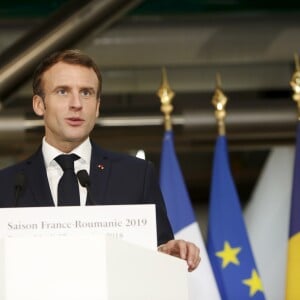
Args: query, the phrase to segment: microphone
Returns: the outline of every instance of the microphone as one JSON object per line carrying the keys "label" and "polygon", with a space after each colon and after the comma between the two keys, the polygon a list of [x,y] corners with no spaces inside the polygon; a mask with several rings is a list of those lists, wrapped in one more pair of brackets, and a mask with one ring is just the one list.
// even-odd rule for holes
{"label": "microphone", "polygon": [[79,181],[81,186],[85,187],[87,190],[87,199],[86,204],[89,205],[96,205],[96,203],[91,199],[90,192],[90,184],[91,186],[90,178],[86,170],[82,169],[84,170],[79,170],[77,173],[77,177]]}
{"label": "microphone", "polygon": [[23,172],[19,172],[16,176],[15,181],[15,186],[14,184],[15,192],[15,207],[19,207],[18,206],[19,199],[21,195],[25,188],[25,182],[26,184],[25,176]]}

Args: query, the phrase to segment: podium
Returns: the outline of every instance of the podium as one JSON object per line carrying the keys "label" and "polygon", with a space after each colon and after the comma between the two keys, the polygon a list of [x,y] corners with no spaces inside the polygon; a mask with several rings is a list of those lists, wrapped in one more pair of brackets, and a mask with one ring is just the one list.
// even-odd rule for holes
{"label": "podium", "polygon": [[37,237],[18,237],[4,238],[0,240],[0,300],[6,300],[184,300],[188,300],[187,283],[187,269],[186,262],[180,259],[103,235],[92,235],[90,236],[59,236]]}

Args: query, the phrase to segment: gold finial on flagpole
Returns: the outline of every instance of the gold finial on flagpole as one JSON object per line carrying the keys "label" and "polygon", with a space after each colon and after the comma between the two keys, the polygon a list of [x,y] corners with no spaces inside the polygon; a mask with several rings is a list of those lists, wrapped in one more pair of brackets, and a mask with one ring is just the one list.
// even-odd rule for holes
{"label": "gold finial on flagpole", "polygon": [[294,54],[295,62],[295,71],[290,82],[290,84],[294,92],[293,95],[293,100],[297,103],[298,111],[298,120],[300,120],[300,71],[299,62],[299,58],[297,53]]}
{"label": "gold finial on flagpole", "polygon": [[166,70],[165,68],[162,68],[162,78],[161,85],[157,92],[158,97],[160,98],[161,106],[161,111],[164,115],[164,120],[165,130],[170,130],[172,129],[172,125],[171,114],[173,110],[172,99],[174,98],[175,94],[170,87],[167,77]]}
{"label": "gold finial on flagpole", "polygon": [[215,107],[216,108],[215,112],[215,116],[218,124],[218,129],[219,135],[225,135],[226,131],[225,130],[225,122],[226,112],[225,107],[227,102],[227,98],[223,92],[221,88],[221,78],[219,73],[217,73],[216,76],[216,87],[215,92],[212,99],[212,103]]}

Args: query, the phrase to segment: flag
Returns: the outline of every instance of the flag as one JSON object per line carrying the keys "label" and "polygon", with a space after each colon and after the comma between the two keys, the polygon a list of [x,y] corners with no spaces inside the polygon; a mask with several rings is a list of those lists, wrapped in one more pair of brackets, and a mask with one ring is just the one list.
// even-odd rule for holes
{"label": "flag", "polygon": [[300,123],[298,122],[297,128],[297,132],[294,169],[292,191],[292,197],[290,215],[290,225],[289,232],[288,251],[287,271],[286,288],[286,300],[291,300],[300,299],[300,183],[299,185],[300,179]]}
{"label": "flag", "polygon": [[200,248],[201,262],[196,270],[188,274],[189,294],[189,299],[194,300],[221,300],[220,296],[203,240],[198,224],[197,224],[193,209],[184,180],[177,158],[175,151],[173,137],[173,132],[170,130],[166,130],[163,141],[161,157],[160,174],[160,185],[166,205],[168,214],[174,234],[176,239],[183,239],[194,243]]}
{"label": "flag", "polygon": [[291,196],[294,159],[294,146],[277,146],[272,148],[266,160],[248,203],[244,211],[244,215],[252,248],[261,277],[264,284],[265,298],[275,300],[281,300],[285,298],[285,287],[286,265],[288,236],[289,220]]}
{"label": "flag", "polygon": [[208,236],[208,252],[219,288],[221,296],[223,300],[243,299],[243,300],[250,299],[256,300],[265,299],[261,279],[255,264],[247,234],[238,197],[236,189],[230,172],[227,148],[227,141],[225,136],[219,136],[216,143],[213,166],[209,213]]}

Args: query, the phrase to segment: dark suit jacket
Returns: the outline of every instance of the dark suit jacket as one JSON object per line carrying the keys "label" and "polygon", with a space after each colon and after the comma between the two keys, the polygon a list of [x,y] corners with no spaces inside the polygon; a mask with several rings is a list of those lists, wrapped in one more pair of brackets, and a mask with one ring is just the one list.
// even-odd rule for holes
{"label": "dark suit jacket", "polygon": [[[92,153],[90,169],[90,178],[91,182],[90,191],[90,198],[99,205],[128,204],[147,204],[151,203],[156,205],[158,245],[164,243],[173,238],[173,234],[171,228],[167,215],[165,206],[154,169],[151,163],[128,155],[115,153],[104,150],[92,143]],[[28,159],[10,167],[4,169],[0,171],[0,207],[16,207],[16,182],[17,174],[23,173],[25,176],[25,183],[17,202],[17,206],[22,207],[31,207],[52,206],[54,205],[49,186],[42,153],[41,148]]]}

